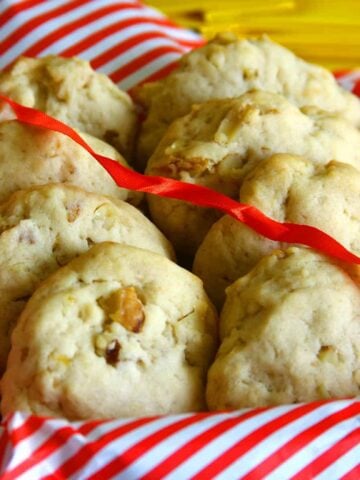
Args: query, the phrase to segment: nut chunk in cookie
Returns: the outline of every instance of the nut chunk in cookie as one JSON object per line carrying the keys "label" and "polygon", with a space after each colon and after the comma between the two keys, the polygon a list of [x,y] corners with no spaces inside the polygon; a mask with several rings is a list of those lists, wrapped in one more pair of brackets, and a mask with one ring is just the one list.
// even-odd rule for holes
{"label": "nut chunk in cookie", "polygon": [[278,251],[260,261],[254,269],[229,287],[220,322],[221,345],[214,362],[209,371],[207,390],[207,402],[211,410],[241,408],[314,401],[320,399],[350,397],[360,395],[360,283],[358,266],[342,265],[309,250],[294,248],[283,251]]}
{"label": "nut chunk in cookie", "polygon": [[217,337],[215,311],[204,291],[199,279],[169,260],[154,253],[133,247],[111,243],[104,243],[96,246],[61,269],[42,284],[29,301],[12,335],[12,348],[2,384],[2,413],[17,410],[74,419],[109,418],[198,411],[205,409],[205,387],[207,370],[214,357]]}
{"label": "nut chunk in cookie", "polygon": [[38,109],[62,121],[79,130],[92,135],[109,143],[119,150],[126,158],[131,154],[136,127],[136,111],[130,96],[121,90],[105,75],[94,71],[88,61],[77,58],[66,58],[50,55],[40,58],[20,57],[10,68],[0,73],[0,92],[8,96],[17,102],[26,106]]}

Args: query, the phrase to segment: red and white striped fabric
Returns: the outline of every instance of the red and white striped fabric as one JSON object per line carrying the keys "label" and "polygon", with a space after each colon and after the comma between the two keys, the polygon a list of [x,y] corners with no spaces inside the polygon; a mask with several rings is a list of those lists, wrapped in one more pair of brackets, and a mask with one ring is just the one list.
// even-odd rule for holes
{"label": "red and white striped fabric", "polygon": [[[96,422],[71,423],[64,420],[43,418],[16,413],[4,419],[0,432],[0,475],[2,480],[19,479],[139,479],[156,480],[165,478],[171,480],[200,479],[254,479],[283,480],[289,478],[301,480],[310,479],[331,479],[360,480],[360,400],[343,400],[330,402],[305,404],[227,413],[210,413]],[[39,56],[54,53],[66,56],[78,56],[90,60],[94,68],[107,74],[125,90],[145,80],[158,78],[167,74],[183,53],[202,44],[203,40],[194,33],[179,28],[157,11],[135,0],[106,2],[102,0],[0,0],[0,68],[6,67],[20,55]],[[339,72],[336,76],[342,85],[360,94],[360,72]]]}
{"label": "red and white striped fabric", "polygon": [[359,96],[360,96],[360,70],[355,70],[357,71],[339,71],[334,73],[335,76],[339,84],[344,88],[350,91]]}
{"label": "red and white striped fabric", "polygon": [[76,56],[89,60],[94,68],[109,75],[120,87],[127,90],[145,80],[157,78],[168,73],[181,55],[193,48],[201,45],[205,42],[193,32],[180,28],[155,9],[147,7],[137,0],[107,2],[103,0],[0,0],[0,69],[4,68],[21,55],[36,57],[54,53],[67,57]]}
{"label": "red and white striped fabric", "polygon": [[70,423],[64,420],[43,418],[17,413],[6,419],[1,445],[3,460],[1,475],[2,480],[75,479],[103,480],[112,478],[128,480],[158,480],[213,479],[282,480],[287,479],[356,480],[360,479],[360,400],[343,400],[323,403],[315,403],[223,413],[191,414],[153,418],[128,419],[100,422]]}

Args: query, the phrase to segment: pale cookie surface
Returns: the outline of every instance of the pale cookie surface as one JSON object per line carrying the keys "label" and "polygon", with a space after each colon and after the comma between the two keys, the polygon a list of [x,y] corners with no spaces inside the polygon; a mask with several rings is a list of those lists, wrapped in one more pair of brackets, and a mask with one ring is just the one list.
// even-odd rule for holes
{"label": "pale cookie surface", "polygon": [[142,127],[139,146],[139,155],[144,163],[151,155],[170,123],[175,119],[188,113],[192,105],[214,99],[236,97],[252,89],[263,90],[283,95],[297,106],[316,106],[326,111],[338,112],[355,125],[360,125],[360,103],[356,96],[339,87],[331,73],[320,66],[310,64],[297,57],[290,51],[264,37],[256,40],[240,40],[236,36],[224,34],[217,37],[206,45],[184,56],[180,62],[179,67],[162,80],[142,86],[138,93],[139,99],[148,111],[148,116]]}
{"label": "pale cookie surface", "polygon": [[[136,204],[141,201],[141,194],[118,187],[115,182],[102,166],[85,149],[63,134],[21,124],[16,121],[0,122],[0,202],[4,201],[15,191],[35,185],[41,185],[51,183],[69,183],[80,187],[88,191],[107,195]],[[98,153],[111,158],[127,167],[126,161],[114,148],[98,139],[86,134],[81,134],[85,141]]]}
{"label": "pale cookie surface", "polygon": [[174,413],[203,410],[207,368],[214,358],[216,343],[216,316],[199,279],[166,258],[144,250],[118,244],[102,243],[68,264],[42,284],[28,303],[12,336],[12,346],[7,369],[2,382],[2,414],[17,409],[41,415],[63,416],[72,419],[108,418]]}
{"label": "pale cookie surface", "polygon": [[[171,125],[148,163],[147,173],[180,179],[186,182],[204,185],[237,199],[242,181],[247,173],[265,159],[276,153],[289,153],[304,156],[316,164],[324,164],[333,159],[350,164],[360,169],[360,131],[339,116],[313,108],[300,109],[281,96],[265,92],[249,92],[237,98],[224,100],[210,101],[194,107],[189,114],[177,120]],[[220,217],[218,212],[198,208],[183,202],[156,197],[149,197],[150,208],[153,219],[180,251],[193,253],[200,244],[213,222]]]}
{"label": "pale cookie surface", "polygon": [[358,267],[354,266],[347,272],[339,265],[309,250],[293,248],[285,251],[279,251],[265,258],[248,274],[229,287],[220,322],[221,338],[222,342],[215,361],[209,371],[207,390],[207,401],[210,409],[231,409],[314,401],[319,399],[352,397],[360,394],[360,296]]}
{"label": "pale cookie surface", "polygon": [[[354,253],[360,254],[360,172],[351,166],[343,163],[332,161],[326,165],[315,165],[306,159],[282,154],[274,156],[264,161],[247,176],[240,191],[240,201],[254,206],[273,219],[284,222],[312,225],[329,234]],[[205,288],[213,302],[220,308],[224,300],[226,287],[245,274],[265,255],[275,249],[282,248],[287,245],[267,239],[229,216],[224,216],[212,226],[196,254],[193,269],[194,273],[203,279]]]}
{"label": "pale cookie surface", "polygon": [[4,370],[10,342],[10,332],[27,300],[41,281],[70,260],[89,249],[93,244],[108,241],[113,241],[146,249],[173,258],[171,246],[163,236],[149,220],[134,207],[122,201],[86,192],[75,187],[57,184],[44,186],[17,192],[5,203],[0,206],[0,372]]}
{"label": "pale cookie surface", "polygon": [[32,58],[22,57],[13,64],[10,69],[0,72],[0,92],[23,105],[41,110],[79,130],[100,138],[116,147],[127,158],[131,151],[136,128],[136,115],[133,103],[129,95],[122,91],[105,75],[95,72],[87,61],[76,58],[63,58],[55,56],[47,56],[42,58]]}

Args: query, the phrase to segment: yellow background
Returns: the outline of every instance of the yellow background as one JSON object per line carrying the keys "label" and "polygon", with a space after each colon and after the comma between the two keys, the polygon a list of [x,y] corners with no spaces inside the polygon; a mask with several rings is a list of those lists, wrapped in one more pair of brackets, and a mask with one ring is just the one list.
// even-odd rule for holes
{"label": "yellow background", "polygon": [[167,1],[163,0],[153,0],[149,3],[161,10],[182,25],[198,30],[207,38],[212,37],[217,31],[230,30],[235,32],[242,36],[256,36],[266,32],[272,39],[288,47],[307,60],[322,64],[334,70],[360,67],[360,0],[258,0],[254,1],[248,0],[231,1],[227,0],[204,0],[200,1],[184,0]]}

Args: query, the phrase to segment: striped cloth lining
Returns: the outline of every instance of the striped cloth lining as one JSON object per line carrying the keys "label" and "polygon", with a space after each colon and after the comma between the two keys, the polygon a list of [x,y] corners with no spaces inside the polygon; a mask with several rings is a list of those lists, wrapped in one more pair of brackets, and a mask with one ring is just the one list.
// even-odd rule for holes
{"label": "striped cloth lining", "polygon": [[6,419],[0,447],[2,459],[1,480],[76,479],[102,480],[112,478],[128,480],[184,479],[203,480],[207,479],[228,480],[238,479],[255,480],[265,478],[269,480],[341,479],[346,480],[358,480],[360,476],[360,400],[340,400],[222,413],[187,414],[163,417],[70,423],[61,419],[48,419],[16,413]]}
{"label": "striped cloth lining", "polygon": [[100,0],[0,0],[0,69],[5,68],[21,55],[36,57],[54,53],[67,57],[76,56],[89,60],[94,68],[108,75],[122,88],[126,90],[146,80],[158,78],[169,72],[181,55],[190,50],[203,44],[203,40],[193,32],[180,28],[159,12],[142,4],[136,0],[104,2]]}

